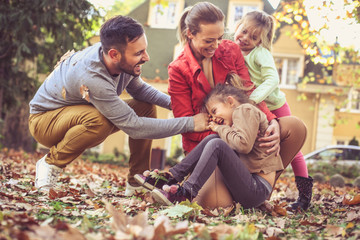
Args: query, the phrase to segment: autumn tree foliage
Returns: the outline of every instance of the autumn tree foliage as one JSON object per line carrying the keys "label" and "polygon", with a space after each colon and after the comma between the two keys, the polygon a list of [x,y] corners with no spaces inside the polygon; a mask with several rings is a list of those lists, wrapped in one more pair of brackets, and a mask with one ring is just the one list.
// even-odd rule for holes
{"label": "autumn tree foliage", "polygon": [[27,131],[28,103],[39,85],[36,77],[36,73],[41,72],[50,72],[58,59],[68,50],[83,48],[87,38],[92,34],[91,29],[97,24],[100,17],[99,13],[92,4],[85,0],[34,0],[30,1],[16,0],[1,0],[0,9],[0,34],[1,38],[0,51],[0,132],[1,146],[16,148],[20,148],[31,149],[31,139]]}
{"label": "autumn tree foliage", "polygon": [[105,19],[108,19],[114,16],[119,15],[126,15],[145,1],[146,0],[115,0],[114,3],[110,9],[106,11]]}
{"label": "autumn tree foliage", "polygon": [[[322,17],[320,12],[335,14],[335,18],[339,21],[349,19],[353,19],[353,23],[360,23],[360,0],[338,0],[340,1],[344,1],[345,10],[345,16],[336,15],[334,6],[335,0],[324,0],[318,2],[321,2],[320,6],[314,4],[314,5],[309,4],[308,9],[312,9],[316,8],[323,21],[323,26],[318,29],[316,29],[310,25],[308,15],[304,4],[304,0],[285,0],[280,3],[279,8],[274,15],[278,22],[280,28],[286,25],[290,25],[292,28],[292,32],[288,33],[298,40],[301,46],[305,49],[306,53],[315,64],[320,63],[326,66],[332,66],[337,61],[348,63],[356,63],[360,61],[360,55],[358,51],[351,47],[343,47],[337,42],[325,42],[320,39],[320,32],[324,29],[328,29],[330,22],[328,17],[325,13]],[[333,52],[333,54],[328,54],[329,52]]]}

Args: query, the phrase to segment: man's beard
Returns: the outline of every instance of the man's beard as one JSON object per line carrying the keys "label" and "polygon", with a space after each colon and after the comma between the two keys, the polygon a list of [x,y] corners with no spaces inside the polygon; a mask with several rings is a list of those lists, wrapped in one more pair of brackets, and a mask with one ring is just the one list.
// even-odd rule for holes
{"label": "man's beard", "polygon": [[127,62],[125,57],[122,57],[120,62],[118,63],[117,68],[120,72],[124,72],[134,76],[139,76],[141,73],[141,67],[140,65],[140,70],[137,72],[135,72],[135,68],[137,68],[137,66],[142,64],[146,62],[144,61],[140,61],[134,66],[129,65]]}

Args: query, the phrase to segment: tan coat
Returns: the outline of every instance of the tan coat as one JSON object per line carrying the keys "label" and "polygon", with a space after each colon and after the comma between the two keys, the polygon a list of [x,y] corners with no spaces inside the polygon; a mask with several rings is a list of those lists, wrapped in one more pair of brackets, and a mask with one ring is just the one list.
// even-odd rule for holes
{"label": "tan coat", "polygon": [[256,141],[259,131],[261,136],[264,134],[268,126],[268,122],[265,114],[255,106],[250,104],[242,104],[235,109],[232,117],[233,119],[233,125],[231,126],[223,125],[218,127],[217,131],[220,137],[233,149],[237,152],[240,158],[246,165],[251,173],[262,173],[266,174],[284,169],[280,156],[275,156],[275,153],[269,154],[265,152],[267,148],[261,147],[259,146],[260,142]]}

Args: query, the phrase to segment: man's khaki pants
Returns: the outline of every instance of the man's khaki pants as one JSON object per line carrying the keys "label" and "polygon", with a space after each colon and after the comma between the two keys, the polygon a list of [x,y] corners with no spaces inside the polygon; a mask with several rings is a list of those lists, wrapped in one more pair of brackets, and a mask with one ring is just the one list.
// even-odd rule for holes
{"label": "man's khaki pants", "polygon": [[[46,163],[63,168],[70,163],[80,155],[88,148],[96,146],[105,140],[107,136],[120,130],[116,127],[95,108],[91,105],[76,105],[63,107],[55,110],[37,114],[31,114],[29,118],[29,129],[34,138],[40,143],[50,149],[49,153],[46,158]],[[136,173],[141,173],[145,170],[149,169],[150,165],[150,155],[152,139],[133,139],[129,137],[129,146],[130,152],[128,182],[132,185],[138,185],[133,177]],[[138,116],[143,117],[156,118],[156,109],[154,105],[132,99],[124,100],[135,112]]]}

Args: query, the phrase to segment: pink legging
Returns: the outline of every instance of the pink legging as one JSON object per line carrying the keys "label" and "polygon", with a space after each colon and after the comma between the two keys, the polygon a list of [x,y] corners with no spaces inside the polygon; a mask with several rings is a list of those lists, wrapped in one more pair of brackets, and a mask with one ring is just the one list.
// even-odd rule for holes
{"label": "pink legging", "polygon": [[[308,171],[307,166],[305,162],[303,154],[302,155],[301,151],[297,153],[293,160],[291,164],[295,176],[299,176],[303,177],[308,178]],[[281,107],[275,110],[271,111],[274,114],[278,117],[291,116],[291,113],[289,105],[288,105],[286,101],[285,104]]]}

